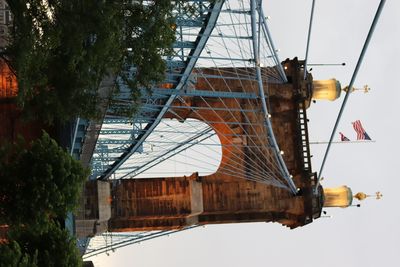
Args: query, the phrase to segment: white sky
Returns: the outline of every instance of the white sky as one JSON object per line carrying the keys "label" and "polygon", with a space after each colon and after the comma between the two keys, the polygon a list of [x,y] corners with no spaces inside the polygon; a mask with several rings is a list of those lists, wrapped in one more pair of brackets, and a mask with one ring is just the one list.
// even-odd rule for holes
{"label": "white sky", "polygon": [[[98,267],[119,266],[161,267],[250,266],[328,266],[364,266],[400,266],[398,254],[400,250],[400,214],[398,210],[397,199],[400,183],[397,167],[400,147],[398,134],[400,127],[397,123],[399,90],[395,80],[400,73],[399,63],[400,33],[400,1],[387,1],[386,5],[355,83],[355,87],[370,86],[372,90],[367,94],[359,93],[351,95],[339,128],[349,139],[355,139],[355,133],[351,125],[352,120],[360,119],[368,134],[377,142],[370,144],[343,144],[333,145],[324,173],[323,185],[328,187],[348,184],[355,192],[362,191],[372,194],[379,190],[385,195],[382,200],[365,200],[360,208],[326,209],[333,218],[322,218],[304,227],[291,230],[278,224],[266,223],[208,226],[161,238],[118,250],[108,256],[104,255],[91,258]],[[326,79],[334,77],[341,81],[343,87],[349,82],[378,4],[379,0],[337,0],[333,1],[317,1],[316,5],[309,63],[346,63],[346,67],[313,67],[314,79]],[[280,48],[281,60],[295,57],[304,58],[311,0],[264,0],[264,13],[271,16],[270,25],[275,45]],[[328,140],[344,95],[337,102],[317,102],[308,110],[311,140]],[[321,145],[313,145],[313,170],[318,172],[325,147]]]}

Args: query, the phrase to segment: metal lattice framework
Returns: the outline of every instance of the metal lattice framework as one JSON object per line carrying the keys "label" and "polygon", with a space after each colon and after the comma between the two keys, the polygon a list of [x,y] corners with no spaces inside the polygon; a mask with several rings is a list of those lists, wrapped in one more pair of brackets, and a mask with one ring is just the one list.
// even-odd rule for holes
{"label": "metal lattice framework", "polygon": [[[213,173],[216,169],[222,174],[278,186],[295,193],[296,188],[286,167],[272,129],[268,104],[268,84],[288,82],[275,49],[261,5],[261,1],[252,0],[202,1],[188,1],[192,6],[189,12],[181,6],[176,6],[176,41],[173,46],[174,54],[166,58],[167,71],[165,82],[153,88],[151,94],[143,89],[140,109],[132,119],[115,115],[114,109],[133,103],[130,92],[126,85],[120,84],[120,92],[113,100],[105,116],[92,159],[92,179],[131,179],[150,171],[150,177],[158,172],[155,166],[167,160],[183,161],[176,157],[180,152],[191,150],[198,154],[194,156],[186,156],[184,164]],[[176,232],[176,231],[129,233],[107,233],[92,240],[88,247],[86,256],[90,256],[159,236]],[[244,170],[238,169],[237,164],[246,162]],[[175,176],[181,172],[175,170],[175,175],[169,175],[164,171],[163,175]],[[221,125],[225,126],[226,131],[221,130]],[[229,157],[229,164],[224,161]],[[219,162],[226,163],[222,167]]]}

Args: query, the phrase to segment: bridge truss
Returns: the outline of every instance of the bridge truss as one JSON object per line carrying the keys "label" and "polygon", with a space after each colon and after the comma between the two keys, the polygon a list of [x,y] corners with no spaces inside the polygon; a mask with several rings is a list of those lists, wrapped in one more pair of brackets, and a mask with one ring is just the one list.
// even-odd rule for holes
{"label": "bridge truss", "polygon": [[[173,45],[173,55],[165,58],[167,69],[165,81],[153,88],[150,92],[142,90],[139,109],[134,117],[129,118],[116,115],[115,110],[125,106],[134,104],[129,88],[119,80],[120,92],[114,97],[105,115],[92,159],[92,179],[107,180],[133,179],[139,177],[158,177],[161,171],[163,177],[172,177],[190,175],[190,171],[183,171],[176,168],[169,173],[164,167],[156,167],[170,165],[190,166],[206,175],[217,171],[226,175],[274,185],[296,193],[296,188],[287,169],[273,132],[268,102],[268,84],[288,82],[275,49],[262,8],[260,0],[223,0],[209,1],[187,1],[191,9],[176,5],[176,41]],[[178,231],[129,233],[107,233],[95,237],[87,245],[87,257],[146,240]],[[242,162],[246,162],[246,169],[240,169],[236,166]],[[229,156],[229,163],[219,166]]]}

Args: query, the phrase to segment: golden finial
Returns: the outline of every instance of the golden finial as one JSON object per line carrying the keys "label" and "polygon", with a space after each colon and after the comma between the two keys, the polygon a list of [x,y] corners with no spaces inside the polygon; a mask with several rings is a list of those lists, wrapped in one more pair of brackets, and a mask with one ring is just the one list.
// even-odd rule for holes
{"label": "golden finial", "polygon": [[361,201],[368,197],[369,197],[369,196],[362,192],[358,192],[358,193],[354,195],[354,198],[356,198]]}
{"label": "golden finial", "polygon": [[[367,93],[371,90],[369,86],[368,85],[364,85],[363,88],[358,88],[352,87],[351,92],[352,94],[355,91],[364,91],[362,92]],[[347,85],[346,87],[342,89],[343,91],[347,92],[349,88]]]}
{"label": "golden finial", "polygon": [[[358,193],[354,195],[354,198],[359,199],[357,200],[361,201],[369,197],[373,197],[372,195],[368,195],[362,192],[358,192]],[[378,192],[375,193],[376,199],[381,199],[383,197],[382,193],[378,191]]]}

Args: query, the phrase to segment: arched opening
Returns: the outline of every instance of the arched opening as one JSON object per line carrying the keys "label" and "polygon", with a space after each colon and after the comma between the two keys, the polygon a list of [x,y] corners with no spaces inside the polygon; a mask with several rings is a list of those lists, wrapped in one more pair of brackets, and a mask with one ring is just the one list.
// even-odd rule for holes
{"label": "arched opening", "polygon": [[130,161],[134,160],[138,164],[143,166],[135,173],[134,178],[178,177],[188,176],[197,171],[200,176],[210,175],[216,172],[221,162],[222,156],[222,147],[218,136],[211,126],[206,123],[196,119],[187,119],[181,122],[176,119],[163,119],[143,144],[143,151],[139,154],[135,155]]}

